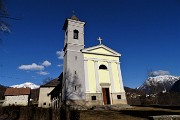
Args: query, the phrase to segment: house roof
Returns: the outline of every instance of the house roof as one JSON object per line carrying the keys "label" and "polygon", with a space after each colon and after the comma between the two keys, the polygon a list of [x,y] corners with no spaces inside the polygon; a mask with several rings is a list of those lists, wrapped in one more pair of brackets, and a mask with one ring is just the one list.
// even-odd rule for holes
{"label": "house roof", "polygon": [[54,87],[58,85],[60,83],[59,78],[56,78],[52,80],[43,85],[39,86],[42,87]]}
{"label": "house roof", "polygon": [[7,88],[4,95],[6,96],[10,96],[13,95],[11,96],[18,95],[30,95],[30,90],[32,89],[28,88]]}

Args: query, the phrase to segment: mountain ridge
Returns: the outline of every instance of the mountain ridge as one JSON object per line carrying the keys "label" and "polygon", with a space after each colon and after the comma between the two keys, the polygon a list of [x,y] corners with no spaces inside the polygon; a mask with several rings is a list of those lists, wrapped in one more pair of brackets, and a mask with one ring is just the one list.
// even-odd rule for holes
{"label": "mountain ridge", "polygon": [[147,93],[152,93],[165,92],[171,89],[171,88],[176,81],[180,80],[180,77],[179,76],[165,75],[160,75],[158,76],[150,77],[146,79],[144,83],[139,87],[136,89],[144,91]]}
{"label": "mountain ridge", "polygon": [[36,89],[40,87],[40,86],[35,84],[31,82],[25,82],[25,83],[14,85],[13,85],[9,87],[16,88],[27,88]]}

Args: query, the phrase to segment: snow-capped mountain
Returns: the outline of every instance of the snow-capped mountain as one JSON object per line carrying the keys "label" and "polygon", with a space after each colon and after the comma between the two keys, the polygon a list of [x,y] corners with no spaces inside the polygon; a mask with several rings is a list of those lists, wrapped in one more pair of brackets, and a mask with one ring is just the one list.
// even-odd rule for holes
{"label": "snow-capped mountain", "polygon": [[40,86],[30,82],[28,82],[21,84],[17,85],[13,85],[9,87],[18,88],[28,88],[35,89],[40,87]]}
{"label": "snow-capped mountain", "polygon": [[141,86],[136,89],[141,90],[142,90],[148,93],[153,93],[162,92],[166,92],[166,91],[171,89],[172,86],[176,81],[180,80],[180,77],[178,77],[170,75],[158,75],[160,76],[150,77],[141,85]]}

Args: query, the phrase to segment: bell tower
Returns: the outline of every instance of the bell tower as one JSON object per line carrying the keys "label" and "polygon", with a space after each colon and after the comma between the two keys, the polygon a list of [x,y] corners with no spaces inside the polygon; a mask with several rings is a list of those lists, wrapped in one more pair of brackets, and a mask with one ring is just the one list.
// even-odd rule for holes
{"label": "bell tower", "polygon": [[78,21],[80,20],[74,15],[69,19],[66,19],[66,20],[64,24],[63,29],[65,32],[65,36],[64,47],[66,47],[66,45],[71,45],[69,44],[76,46],[77,46],[79,47],[75,50],[83,49],[84,47],[84,28],[85,22]]}
{"label": "bell tower", "polygon": [[[72,93],[72,94],[77,91],[82,93],[78,97],[77,93],[76,95],[71,95],[71,98],[68,99],[75,100],[80,100],[84,99],[84,90],[85,85],[84,76],[84,68],[83,55],[81,51],[83,48],[84,50],[84,28],[85,22],[80,21],[74,14],[71,18],[67,18],[65,21],[63,28],[64,32],[65,32],[64,45],[64,54],[63,79],[66,85],[62,87],[65,94],[68,92]],[[73,86],[70,82],[76,78],[75,84]],[[65,96],[68,97],[70,96]],[[64,96],[63,94],[62,96]]]}

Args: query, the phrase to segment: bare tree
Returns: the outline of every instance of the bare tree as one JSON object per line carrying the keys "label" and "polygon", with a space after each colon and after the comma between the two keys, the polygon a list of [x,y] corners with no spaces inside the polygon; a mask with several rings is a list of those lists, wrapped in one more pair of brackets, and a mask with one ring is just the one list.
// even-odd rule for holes
{"label": "bare tree", "polygon": [[4,2],[3,0],[0,0],[0,30],[1,34],[4,33],[9,33],[10,31],[9,27],[11,26],[6,22],[5,18],[6,19],[14,19],[10,17],[5,7]]}
{"label": "bare tree", "polygon": [[66,118],[63,119],[66,120],[70,120],[70,110],[73,109],[78,109],[78,107],[80,107],[84,109],[86,109],[82,107],[84,107],[84,103],[82,101],[81,104],[77,103],[77,101],[75,100],[81,99],[83,96],[82,88],[80,87],[83,85],[81,85],[77,74],[72,75],[68,70],[66,73],[64,73],[62,85],[62,102],[63,102],[62,106],[63,106],[65,110]]}
{"label": "bare tree", "polygon": [[15,20],[20,20],[20,19],[12,17],[8,14],[7,10],[4,3],[4,0],[0,0],[0,44],[2,44],[2,42],[3,42],[1,38],[3,34],[8,33],[12,32],[11,31],[10,29],[11,25],[7,22],[8,19]]}

